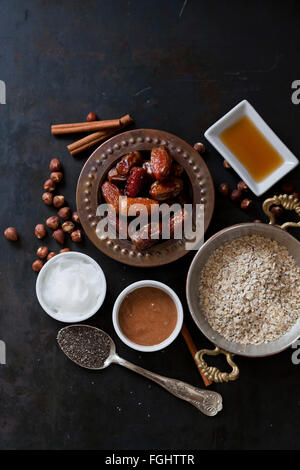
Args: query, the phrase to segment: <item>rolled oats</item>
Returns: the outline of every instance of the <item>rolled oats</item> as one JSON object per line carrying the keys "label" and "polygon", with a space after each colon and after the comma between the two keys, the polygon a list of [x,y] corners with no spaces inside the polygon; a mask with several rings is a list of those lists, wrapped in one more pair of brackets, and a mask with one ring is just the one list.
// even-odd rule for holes
{"label": "rolled oats", "polygon": [[289,331],[300,316],[300,270],[285,246],[279,244],[275,241],[259,235],[252,235],[238,238],[226,243],[217,249],[209,258],[201,273],[200,282],[200,302],[203,312],[212,328],[230,341],[246,344],[259,344],[276,340]]}

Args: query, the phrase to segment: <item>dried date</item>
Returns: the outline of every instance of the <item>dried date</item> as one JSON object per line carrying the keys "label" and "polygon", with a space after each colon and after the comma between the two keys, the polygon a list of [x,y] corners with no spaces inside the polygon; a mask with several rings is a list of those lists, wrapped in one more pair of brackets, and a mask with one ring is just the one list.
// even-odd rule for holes
{"label": "dried date", "polygon": [[108,181],[114,184],[121,184],[126,182],[127,180],[126,176],[123,176],[119,174],[115,166],[108,172]]}
{"label": "dried date", "polygon": [[125,188],[124,193],[125,196],[131,197],[135,197],[140,193],[144,186],[146,181],[147,175],[147,174],[144,168],[138,167],[133,167],[130,171]]}
{"label": "dried date", "polygon": [[150,214],[152,209],[153,210],[158,210],[159,206],[158,202],[154,200],[149,198],[139,197],[134,198],[128,197],[123,197],[120,201],[120,214],[123,215],[127,215],[130,209],[130,215],[134,215],[139,212],[141,208],[140,209],[141,204],[147,211],[149,215]]}
{"label": "dried date", "polygon": [[107,204],[111,204],[117,213],[118,213],[119,207],[119,199],[122,194],[119,188],[112,183],[110,182],[105,182],[102,186],[102,194]]}
{"label": "dried date", "polygon": [[174,198],[182,191],[183,187],[183,183],[181,179],[173,177],[171,177],[163,181],[155,181],[151,186],[149,193],[152,198],[158,201],[163,201]]}
{"label": "dried date", "polygon": [[152,149],[151,154],[151,165],[154,176],[156,180],[160,181],[167,177],[170,173],[172,164],[172,158],[169,153],[166,147],[160,146]]}
{"label": "dried date", "polygon": [[116,168],[119,174],[123,176],[127,176],[129,173],[132,167],[135,166],[139,165],[142,161],[142,156],[140,152],[136,151],[129,153],[123,157],[122,158],[120,162],[116,165]]}

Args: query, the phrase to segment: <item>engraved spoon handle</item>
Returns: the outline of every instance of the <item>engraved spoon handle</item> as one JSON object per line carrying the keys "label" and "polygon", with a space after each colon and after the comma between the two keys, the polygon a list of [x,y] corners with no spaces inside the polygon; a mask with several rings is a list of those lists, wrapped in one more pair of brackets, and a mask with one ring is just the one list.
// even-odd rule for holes
{"label": "engraved spoon handle", "polygon": [[222,408],[222,398],[220,394],[216,392],[200,389],[179,380],[173,379],[151,372],[124,359],[115,354],[112,358],[111,362],[121,365],[155,382],[177,397],[190,403],[207,416],[215,416]]}

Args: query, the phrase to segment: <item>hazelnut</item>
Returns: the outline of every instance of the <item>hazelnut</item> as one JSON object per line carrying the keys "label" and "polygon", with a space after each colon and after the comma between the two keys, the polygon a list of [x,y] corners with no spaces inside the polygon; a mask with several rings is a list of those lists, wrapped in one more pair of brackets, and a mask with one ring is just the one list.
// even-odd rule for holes
{"label": "hazelnut", "polygon": [[261,223],[263,222],[259,219],[256,219],[252,222],[257,223]]}
{"label": "hazelnut", "polygon": [[53,196],[51,192],[44,192],[42,195],[42,199],[45,204],[49,206],[52,205],[53,201]]}
{"label": "hazelnut", "polygon": [[49,250],[47,246],[40,246],[37,250],[37,256],[42,259],[46,258],[49,252]]}
{"label": "hazelnut", "polygon": [[58,252],[61,253],[68,252],[71,250],[69,248],[65,248],[63,249],[62,249]]}
{"label": "hazelnut", "polygon": [[45,181],[44,186],[44,190],[48,192],[53,192],[55,190],[56,186],[54,182],[50,179],[49,179]]}
{"label": "hazelnut", "polygon": [[9,227],[5,229],[4,234],[5,238],[10,241],[17,241],[18,239],[18,235],[17,230],[13,227]]}
{"label": "hazelnut", "polygon": [[63,230],[62,229],[58,229],[53,232],[53,237],[59,244],[63,244],[65,239],[65,234]]}
{"label": "hazelnut", "polygon": [[297,198],[300,202],[300,192],[293,192],[292,194],[294,198]]}
{"label": "hazelnut", "polygon": [[64,196],[60,195],[56,195],[58,196],[54,196],[53,201],[53,203],[54,207],[59,208],[64,205],[65,201],[65,200]]}
{"label": "hazelnut", "polygon": [[75,228],[75,224],[71,221],[67,221],[62,224],[62,230],[67,233],[72,233]]}
{"label": "hazelnut", "polygon": [[47,234],[47,232],[45,226],[42,224],[37,224],[35,228],[35,236],[39,239],[43,239]]}
{"label": "hazelnut", "polygon": [[242,194],[240,190],[236,189],[234,190],[233,190],[230,196],[230,199],[235,202],[236,201],[240,201],[242,197]]}
{"label": "hazelnut", "polygon": [[253,205],[253,201],[250,199],[245,198],[245,199],[242,200],[240,206],[242,210],[247,211],[251,209]]}
{"label": "hazelnut", "polygon": [[80,224],[80,222],[79,215],[77,211],[75,211],[74,213],[73,211],[72,218],[73,222],[78,223],[76,224]]}
{"label": "hazelnut", "polygon": [[82,240],[82,235],[81,230],[78,229],[78,230],[73,231],[71,234],[72,241],[78,243],[76,242],[81,242]]}
{"label": "hazelnut", "polygon": [[60,161],[56,158],[53,158],[50,162],[50,166],[49,164],[50,170],[51,172],[55,172],[61,170],[61,165]]}
{"label": "hazelnut", "polygon": [[54,252],[50,252],[47,257],[47,261],[48,261],[55,256],[56,256],[56,253]]}
{"label": "hazelnut", "polygon": [[272,214],[276,217],[280,217],[281,216],[283,212],[283,208],[280,206],[273,206],[271,209]]}
{"label": "hazelnut", "polygon": [[58,228],[59,224],[59,218],[56,216],[50,216],[46,221],[46,225],[50,228],[54,230],[56,230]]}
{"label": "hazelnut", "polygon": [[86,121],[90,122],[93,121],[97,121],[98,119],[98,117],[96,113],[95,112],[91,112],[87,115],[86,120]]}
{"label": "hazelnut", "polygon": [[50,178],[54,183],[58,183],[62,181],[63,177],[63,173],[61,172],[53,172],[50,174]]}
{"label": "hazelnut", "polygon": [[206,149],[205,150],[205,145],[203,143],[199,142],[198,142],[194,144],[194,149],[200,153],[200,154],[204,153]]}
{"label": "hazelnut", "polygon": [[228,160],[224,160],[223,163],[224,168],[227,169],[231,169],[231,165],[226,161]]}
{"label": "hazelnut", "polygon": [[38,272],[42,269],[43,265],[43,261],[40,259],[37,260],[32,263],[32,267],[33,271]]}
{"label": "hazelnut", "polygon": [[246,183],[244,181],[240,181],[237,186],[238,190],[243,191],[241,192],[246,192],[248,191],[248,187]]}
{"label": "hazelnut", "polygon": [[294,190],[294,184],[291,182],[286,182],[286,183],[282,185],[282,191],[285,193],[292,193]]}
{"label": "hazelnut", "polygon": [[222,196],[227,197],[229,195],[230,187],[228,183],[221,183],[218,189],[219,192]]}
{"label": "hazelnut", "polygon": [[58,215],[62,220],[66,220],[70,219],[71,215],[71,211],[70,207],[67,206],[62,208],[58,211]]}

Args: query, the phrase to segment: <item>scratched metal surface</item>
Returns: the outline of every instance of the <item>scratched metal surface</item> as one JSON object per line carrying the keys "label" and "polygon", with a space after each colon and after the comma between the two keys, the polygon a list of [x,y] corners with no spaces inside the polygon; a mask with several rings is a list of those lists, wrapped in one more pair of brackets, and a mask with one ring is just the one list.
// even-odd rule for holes
{"label": "scratched metal surface", "polygon": [[[0,449],[179,449],[300,448],[296,427],[300,419],[299,380],[300,369],[291,362],[291,349],[277,356],[258,360],[236,358],[242,373],[236,383],[212,386],[224,397],[224,410],[217,417],[210,419],[138,376],[114,366],[101,373],[86,372],[69,363],[56,347],[55,335],[61,325],[45,315],[35,299],[35,276],[30,267],[38,244],[33,235],[33,226],[53,213],[41,201],[41,187],[48,174],[48,160],[55,155],[63,160],[66,178],[61,190],[74,208],[76,181],[87,155],[71,158],[65,148],[72,139],[50,137],[49,123],[80,121],[92,109],[103,118],[117,117],[127,112],[133,113],[137,127],[164,129],[192,143],[203,139],[205,129],[241,99],[247,98],[297,156],[300,152],[299,135],[300,106],[291,103],[291,82],[300,78],[300,68],[297,49],[299,30],[299,2],[287,0],[281,8],[278,2],[208,2],[193,0],[152,1],[94,0],[78,1],[0,0],[0,78],[7,84],[7,105],[0,105],[0,156],[1,231],[10,224],[16,226],[21,234],[20,243],[11,245],[1,238],[0,300],[0,338],[7,344],[7,365],[0,365],[0,398],[1,404]],[[182,338],[164,351],[151,354],[140,354],[129,349],[119,341],[113,331],[111,319],[112,305],[120,290],[132,282],[146,277],[166,282],[176,290],[184,304],[187,323],[199,348],[209,344],[194,326],[185,304],[185,278],[192,254],[170,266],[147,270],[141,270],[120,264],[106,257],[86,240],[81,249],[100,263],[107,277],[108,293],[102,309],[91,322],[112,334],[121,355],[149,369],[203,386]],[[208,235],[230,224],[263,217],[257,201],[254,211],[248,216],[217,196],[214,216]],[[217,186],[222,180],[236,185],[238,177],[224,169],[216,152],[208,145],[206,160]],[[298,169],[288,177],[299,185],[300,174]],[[56,250],[55,241],[49,241],[51,248]]]}

